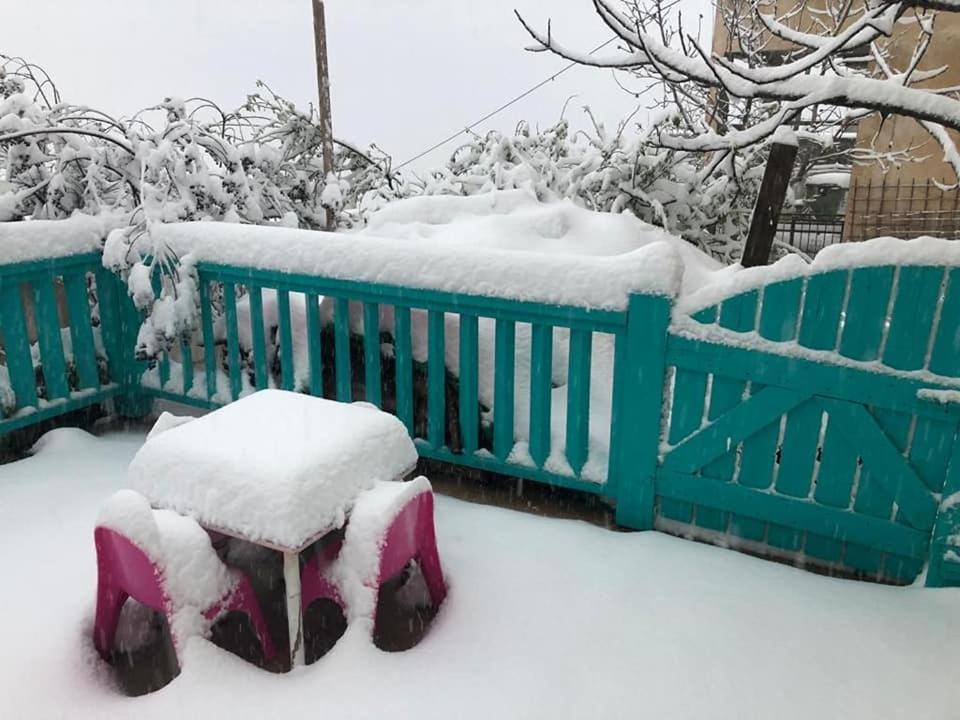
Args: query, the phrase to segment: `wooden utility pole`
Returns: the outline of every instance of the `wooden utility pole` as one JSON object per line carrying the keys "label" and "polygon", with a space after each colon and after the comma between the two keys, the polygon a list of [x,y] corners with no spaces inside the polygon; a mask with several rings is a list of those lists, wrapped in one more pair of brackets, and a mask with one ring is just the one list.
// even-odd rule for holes
{"label": "wooden utility pole", "polygon": [[[330,90],[325,23],[324,4],[322,0],[313,0],[313,13],[319,102],[318,106],[323,158],[323,168],[325,180],[334,172],[333,142],[330,97]],[[337,227],[334,209],[326,208],[326,229],[332,231]]]}
{"label": "wooden utility pole", "polygon": [[796,143],[775,142],[774,140],[759,191],[741,261],[742,267],[749,267],[768,264],[772,246],[798,150]]}

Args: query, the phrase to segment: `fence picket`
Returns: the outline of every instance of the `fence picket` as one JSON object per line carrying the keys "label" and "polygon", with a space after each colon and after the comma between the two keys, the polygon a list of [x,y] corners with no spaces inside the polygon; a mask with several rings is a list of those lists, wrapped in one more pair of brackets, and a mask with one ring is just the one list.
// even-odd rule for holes
{"label": "fence picket", "polygon": [[90,315],[90,307],[87,290],[86,271],[65,273],[63,276],[64,286],[67,302],[74,361],[79,382],[81,388],[99,388],[99,376],[97,366],[97,360]]}
{"label": "fence picket", "polygon": [[401,306],[395,306],[394,312],[395,316],[394,337],[396,399],[397,407],[397,415],[407,428],[410,435],[414,436],[414,428],[411,332],[411,312],[409,307]]}
{"label": "fence picket", "polygon": [[365,383],[365,401],[380,407],[382,406],[380,342],[379,306],[375,303],[363,303],[363,334]]}
{"label": "fence picket", "polygon": [[0,287],[0,324],[3,330],[4,348],[11,386],[15,395],[17,408],[35,407],[38,403],[36,379],[27,332],[27,323],[22,299],[20,282],[10,278],[4,278]]}
{"label": "fence picket", "polygon": [[833,350],[836,345],[848,278],[848,271],[842,270],[813,275],[808,278],[798,334],[798,343],[804,347],[820,350]]}
{"label": "fence picket", "polygon": [[[752,291],[724,300],[720,308],[718,322],[721,327],[739,332],[747,332],[754,329],[759,298],[757,291]],[[713,421],[735,407],[742,401],[746,383],[742,380],[714,374],[708,411],[708,419]],[[738,449],[736,444],[732,444],[726,454],[704,466],[703,475],[713,481],[730,482],[734,476]],[[696,513],[696,524],[701,527],[722,531],[726,529],[729,519],[728,514],[707,507],[699,506]],[[745,523],[747,534],[756,528],[749,528],[749,521]]]}
{"label": "fence picket", "polygon": [[846,308],[846,320],[844,324],[839,346],[839,353],[851,359],[866,361],[876,360],[879,356],[894,273],[892,266],[860,268],[851,271],[849,296]]}
{"label": "fence picket", "polygon": [[295,372],[295,361],[293,349],[292,324],[290,309],[290,298],[288,290],[278,289],[277,294],[278,322],[279,347],[281,374],[281,388],[285,390],[294,390],[296,385]]}
{"label": "fence picket", "polygon": [[254,384],[257,389],[263,389],[269,387],[269,374],[266,356],[266,346],[263,311],[262,290],[260,286],[250,284],[247,288],[249,299],[251,330],[251,342],[253,346],[254,378]]}
{"label": "fence picket", "polygon": [[916,267],[906,266],[899,269],[896,298],[893,305],[887,339],[883,355],[883,364],[902,370],[917,370],[923,367],[929,338],[931,334],[939,293],[944,276],[944,269],[935,267]]}
{"label": "fence picket", "polygon": [[531,351],[531,377],[530,418],[529,422],[530,434],[530,454],[537,466],[542,468],[550,453],[553,345],[553,330],[551,326],[538,323],[533,325]]}
{"label": "fence picket", "polygon": [[445,401],[446,370],[445,355],[445,314],[431,309],[428,313],[428,356],[427,360],[428,408],[427,412],[428,432],[428,441],[433,448],[440,449],[445,445],[446,414]]}
{"label": "fence picket", "polygon": [[214,336],[210,295],[210,283],[201,278],[200,287],[200,302],[202,335],[204,352],[206,396],[211,401],[216,393],[216,347]]}
{"label": "fence picket", "polygon": [[189,397],[193,387],[194,375],[194,369],[192,351],[191,345],[189,340],[185,339],[180,342],[182,375],[182,394]]}
{"label": "fence picket", "polygon": [[37,278],[33,282],[34,300],[38,342],[40,350],[40,356],[46,388],[46,396],[48,400],[67,397],[69,393],[63,344],[52,277]]}
{"label": "fence picket", "polygon": [[[803,285],[800,279],[772,284],[764,288],[758,326],[758,334],[765,339],[781,342],[793,339],[797,334]],[[741,486],[761,489],[769,488],[773,482],[780,428],[780,422],[768,424],[743,442],[740,469],[737,480]],[[767,530],[755,521],[746,527],[750,539],[761,540]],[[751,383],[751,398],[767,387],[759,383]]]}
{"label": "fence picket", "polygon": [[338,296],[335,301],[334,317],[336,394],[336,399],[343,402],[350,402],[352,398],[352,378],[349,315],[349,299]]}
{"label": "fence picket", "polygon": [[464,453],[471,455],[478,449],[479,418],[478,393],[478,318],[473,315],[462,314],[460,318],[459,353],[459,395],[458,404],[461,439]]}
{"label": "fence picket", "polygon": [[495,320],[494,399],[494,455],[501,460],[505,460],[513,449],[514,439],[514,409],[515,349],[515,321],[499,318]]}
{"label": "fence picket", "polygon": [[960,374],[960,334],[957,330],[960,326],[960,268],[952,268],[948,274],[948,282],[944,297],[935,340],[928,368],[933,372],[942,375],[953,376]]}
{"label": "fence picket", "polygon": [[309,390],[312,395],[319,397],[324,395],[323,381],[322,340],[321,323],[319,309],[319,296],[315,293],[307,293],[305,297],[306,307],[306,334],[308,349]]}
{"label": "fence picket", "polygon": [[236,286],[232,282],[223,282],[223,288],[227,349],[228,372],[231,397],[234,401],[239,397],[242,385],[241,376],[238,329]]}
{"label": "fence picket", "polygon": [[592,333],[577,329],[570,332],[568,383],[566,429],[566,458],[574,473],[579,475],[587,459],[589,447],[589,409],[591,378],[591,359]]}

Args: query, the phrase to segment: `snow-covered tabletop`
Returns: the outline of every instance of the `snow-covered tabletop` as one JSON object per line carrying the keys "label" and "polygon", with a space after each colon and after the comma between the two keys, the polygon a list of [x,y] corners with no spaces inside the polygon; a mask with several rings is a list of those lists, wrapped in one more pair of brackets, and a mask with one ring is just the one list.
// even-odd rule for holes
{"label": "snow-covered tabletop", "polygon": [[179,423],[163,417],[129,466],[129,483],[157,507],[168,508],[192,517],[206,527],[287,552],[297,552],[324,533],[342,525],[358,493],[374,486],[374,482],[401,479],[416,464],[417,452],[400,420],[365,403],[346,404],[286,391],[264,389],[190,422]]}

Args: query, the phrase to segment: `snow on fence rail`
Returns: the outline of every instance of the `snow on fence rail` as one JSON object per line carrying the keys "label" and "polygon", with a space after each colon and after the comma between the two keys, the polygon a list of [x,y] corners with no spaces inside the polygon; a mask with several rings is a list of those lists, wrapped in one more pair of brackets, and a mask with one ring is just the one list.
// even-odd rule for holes
{"label": "snow on fence rail", "polygon": [[[400,416],[425,457],[594,493],[616,505],[618,523],[640,529],[658,527],[900,582],[911,582],[928,559],[927,584],[960,584],[960,557],[954,548],[960,526],[957,389],[960,381],[960,252],[943,241],[880,241],[823,251],[812,265],[789,259],[769,268],[718,274],[719,282],[675,301],[680,272],[673,251],[656,247],[582,268],[583,258],[550,261],[544,273],[515,253],[471,253],[474,286],[443,249],[418,250],[414,263],[407,245],[312,236],[312,247],[299,232],[269,231],[263,253],[251,255],[253,230],[225,230],[224,241],[199,240],[194,225],[164,231],[199,257],[201,322],[198,331],[150,368],[132,356],[140,318],[115,277],[101,268],[96,252],[0,266],[1,332],[13,403],[0,433],[110,397],[121,414],[145,413],[154,397],[214,407],[261,387],[278,386],[347,401],[364,399]],[[30,321],[38,327],[36,348],[31,351]],[[438,264],[416,274],[428,256]],[[60,295],[70,312],[57,312]],[[569,287],[562,282],[581,265]]]}

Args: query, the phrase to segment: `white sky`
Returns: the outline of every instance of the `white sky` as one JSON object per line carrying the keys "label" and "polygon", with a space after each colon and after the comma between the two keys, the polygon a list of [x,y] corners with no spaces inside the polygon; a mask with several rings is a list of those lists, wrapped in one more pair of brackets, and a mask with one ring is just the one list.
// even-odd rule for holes
{"label": "white sky", "polygon": [[[334,134],[364,146],[374,141],[399,163],[478,118],[562,68],[565,61],[547,54],[525,52],[529,39],[513,15],[514,7],[541,26],[552,16],[554,37],[588,51],[610,36],[588,0],[326,0]],[[311,0],[34,0],[6,3],[0,16],[0,53],[23,56],[43,66],[52,75],[65,100],[98,107],[118,116],[154,104],[167,95],[208,97],[229,109],[241,104],[259,78],[302,107],[314,100],[316,92]],[[547,127],[558,119],[565,99],[575,94],[566,117],[582,125],[581,105],[590,104],[599,118],[612,125],[635,109],[636,101],[619,89],[608,72],[577,67],[478,128],[511,130],[521,118]],[[683,0],[692,27],[699,12],[710,18],[709,0]],[[442,164],[455,142],[414,165],[420,168]]]}

